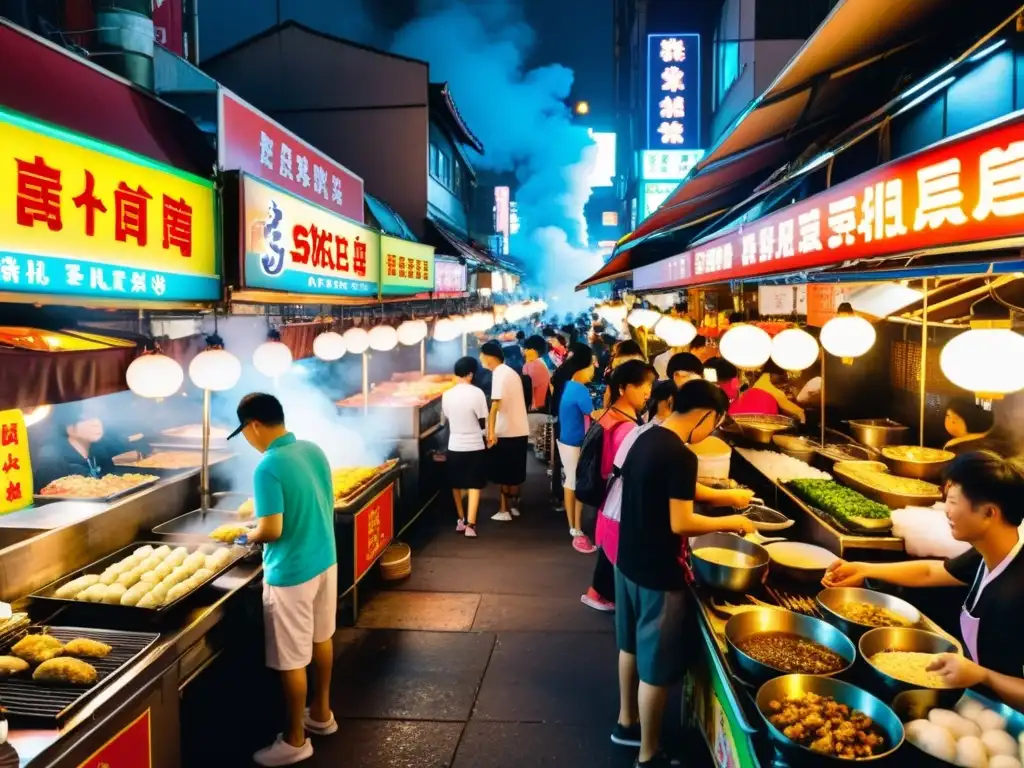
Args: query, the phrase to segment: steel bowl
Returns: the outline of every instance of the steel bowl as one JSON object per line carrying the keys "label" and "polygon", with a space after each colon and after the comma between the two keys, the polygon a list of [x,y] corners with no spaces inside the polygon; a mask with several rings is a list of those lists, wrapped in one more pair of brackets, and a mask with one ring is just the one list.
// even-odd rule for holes
{"label": "steel bowl", "polygon": [[771,666],[751,657],[739,648],[740,644],[752,636],[772,632],[788,633],[820,644],[838,654],[847,662],[845,666],[825,676],[839,675],[850,668],[856,659],[856,650],[852,641],[834,627],[819,619],[790,611],[771,607],[762,607],[736,614],[726,623],[725,632],[731,662],[742,678],[751,683],[759,685],[788,671]]}
{"label": "steel bowl", "polygon": [[941,451],[943,458],[933,461],[924,461],[907,458],[897,458],[886,454],[888,448],[916,447],[914,446],[887,446],[882,452],[882,457],[894,475],[937,483],[941,482],[945,471],[956,455],[948,451]]}
{"label": "steel bowl", "polygon": [[[794,541],[786,541],[766,545],[766,549],[771,559],[771,571],[773,575],[779,575],[794,581],[819,584],[824,576],[827,569],[838,558],[830,551],[820,546]],[[796,563],[797,556],[802,556],[804,563]],[[813,560],[813,563],[805,564],[807,560]]]}
{"label": "steel bowl", "polygon": [[768,733],[773,743],[791,766],[818,768],[824,764],[850,764],[854,762],[837,757],[814,752],[785,736],[769,719],[772,714],[771,703],[782,701],[786,696],[795,697],[807,693],[812,693],[833,698],[837,702],[859,711],[870,717],[886,736],[887,750],[874,756],[857,760],[857,764],[871,762],[876,764],[889,759],[902,746],[905,736],[903,725],[898,716],[879,699],[862,689],[834,678],[808,675],[785,675],[771,680],[761,686],[756,697],[756,705],[767,726]]}
{"label": "steel bowl", "polygon": [[752,522],[758,532],[774,532],[788,529],[794,525],[795,521],[776,510],[761,504],[752,504],[739,513]]}
{"label": "steel bowl", "polygon": [[[885,651],[907,651],[936,654],[945,653],[962,654],[961,649],[950,639],[936,633],[916,628],[874,628],[863,634],[858,643],[858,648],[868,673],[869,687],[890,700],[898,694],[905,691],[923,688],[921,686],[899,680],[879,670],[870,659],[876,654]],[[964,689],[937,689],[944,691],[958,691],[962,693]]]}
{"label": "steel bowl", "polygon": [[[751,591],[762,583],[766,575],[770,559],[767,551],[761,546],[732,534],[720,533],[713,533],[692,538],[689,545],[691,565],[697,580],[706,586],[714,589],[742,593]],[[727,566],[714,563],[701,557],[698,551],[704,547],[716,547],[733,550],[755,558],[755,564],[750,567]]]}
{"label": "steel bowl", "polygon": [[858,640],[865,633],[877,627],[853,621],[840,613],[838,609],[844,604],[854,602],[866,603],[887,609],[907,620],[910,627],[918,625],[922,618],[921,613],[912,605],[906,601],[888,594],[864,588],[848,587],[844,588],[826,588],[817,595],[817,603],[825,619],[853,640]]}
{"label": "steel bowl", "polygon": [[884,446],[899,444],[904,441],[909,432],[909,428],[890,419],[884,418],[868,419],[852,420],[848,422],[854,437],[858,442],[880,451]]}
{"label": "steel bowl", "polygon": [[743,436],[756,443],[764,445],[770,445],[775,435],[786,430],[791,429],[795,426],[795,419],[782,415],[766,415],[738,414],[731,417],[733,422],[737,425]]}
{"label": "steel bowl", "polygon": [[894,510],[912,506],[928,508],[942,499],[941,489],[936,486],[934,493],[909,493],[877,487],[868,483],[852,472],[858,465],[873,469],[889,474],[889,468],[885,463],[876,461],[843,461],[834,463],[833,472],[842,478],[845,484],[869,498],[885,505]]}
{"label": "steel bowl", "polygon": [[802,436],[781,434],[773,436],[773,444],[785,454],[809,464],[811,462],[820,443],[810,438]]}

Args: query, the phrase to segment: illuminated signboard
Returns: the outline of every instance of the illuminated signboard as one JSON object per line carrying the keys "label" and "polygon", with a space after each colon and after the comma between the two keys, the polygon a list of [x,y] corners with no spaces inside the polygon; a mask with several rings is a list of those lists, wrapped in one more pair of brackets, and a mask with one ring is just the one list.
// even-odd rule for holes
{"label": "illuminated signboard", "polygon": [[700,147],[700,35],[692,33],[671,35],[661,34],[648,34],[647,145],[648,149],[696,149]]}
{"label": "illuminated signboard", "polygon": [[590,138],[595,142],[596,152],[594,163],[587,181],[588,186],[592,188],[611,187],[616,174],[616,147],[617,141],[615,132],[596,132],[591,129],[589,133]]}
{"label": "illuminated signboard", "polygon": [[381,235],[380,242],[382,260],[381,275],[381,290],[383,295],[404,295],[431,292],[434,287],[434,247],[386,235]]}
{"label": "illuminated signboard", "polygon": [[332,213],[249,176],[244,176],[244,240],[243,273],[245,287],[312,295],[355,296],[377,296],[380,268],[380,237],[376,231]]}
{"label": "illuminated signboard", "polygon": [[207,301],[221,298],[216,231],[216,195],[213,183],[124,150],[0,109],[0,292],[138,302]]}
{"label": "illuminated signboard", "polygon": [[674,181],[670,182],[644,182],[642,185],[642,198],[643,202],[642,215],[641,220],[645,219],[661,206],[664,202],[678,186],[679,182]]}
{"label": "illuminated signboard", "polygon": [[435,286],[434,290],[437,295],[454,294],[462,294],[468,290],[468,271],[466,265],[459,262],[455,262],[438,258],[435,262]]}
{"label": "illuminated signboard", "polygon": [[1024,239],[1024,118],[1017,116],[980,130],[971,132],[867,172],[834,187],[661,262],[634,270],[633,278],[636,289],[673,287],[757,277],[830,265],[846,261],[997,240],[1016,242]]}
{"label": "illuminated signboard", "polygon": [[674,181],[679,182],[685,179],[689,172],[704,156],[706,150],[644,150],[641,154],[641,177],[648,181]]}
{"label": "illuminated signboard", "polygon": [[510,190],[509,186],[496,186],[494,190],[495,203],[494,208],[494,230],[500,237],[500,247],[497,251],[505,255],[509,254],[510,219],[511,215]]}

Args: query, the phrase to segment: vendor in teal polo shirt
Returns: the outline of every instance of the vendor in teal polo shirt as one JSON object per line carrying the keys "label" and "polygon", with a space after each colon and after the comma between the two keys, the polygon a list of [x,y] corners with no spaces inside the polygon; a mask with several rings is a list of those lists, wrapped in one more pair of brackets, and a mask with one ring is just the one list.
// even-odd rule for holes
{"label": "vendor in teal polo shirt", "polygon": [[[263,543],[264,581],[263,595],[267,666],[281,673],[286,702],[287,728],[276,741],[253,756],[260,766],[288,766],[312,757],[313,747],[305,732],[328,736],[338,729],[329,704],[337,598],[337,561],[334,530],[332,473],[325,453],[312,442],[299,440],[286,429],[282,404],[272,395],[254,392],[243,397],[237,408],[239,426],[228,439],[242,433],[251,446],[264,455],[254,473],[254,499],[257,524],[244,538],[250,543]],[[314,664],[313,695],[307,711],[307,667]]]}

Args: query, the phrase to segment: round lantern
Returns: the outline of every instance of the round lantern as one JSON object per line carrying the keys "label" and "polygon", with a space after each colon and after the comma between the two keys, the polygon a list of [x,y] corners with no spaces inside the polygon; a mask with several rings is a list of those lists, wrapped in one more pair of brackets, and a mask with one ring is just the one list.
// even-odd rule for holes
{"label": "round lantern", "polygon": [[434,328],[434,340],[441,342],[446,342],[454,340],[460,335],[460,331],[458,325],[449,318],[441,318],[436,321]]}
{"label": "round lantern", "polygon": [[662,318],[661,314],[654,310],[648,309],[638,308],[631,311],[627,317],[627,321],[630,326],[647,330],[651,330],[654,326]]}
{"label": "round lantern", "polygon": [[819,357],[819,347],[817,341],[807,332],[798,328],[791,328],[782,331],[772,340],[771,359],[782,369],[791,372],[798,372],[808,369]]}
{"label": "round lantern", "polygon": [[360,327],[352,327],[345,331],[342,337],[346,347],[347,351],[353,354],[362,354],[370,347],[369,335],[367,331]]}
{"label": "round lantern", "polygon": [[739,324],[730,328],[722,337],[719,345],[721,356],[741,370],[753,370],[761,368],[767,361],[771,355],[772,347],[772,340],[768,333],[759,327],[748,324]]}
{"label": "round lantern", "polygon": [[236,385],[241,375],[241,364],[237,357],[221,348],[213,348],[199,353],[191,362],[189,366],[189,377],[196,387],[213,391],[227,391]]}
{"label": "round lantern", "polygon": [[340,359],[346,353],[346,346],[342,335],[332,331],[328,331],[318,335],[314,340],[313,345],[313,349],[315,356],[324,361],[332,361]]}
{"label": "round lantern", "polygon": [[983,399],[999,399],[1008,394],[1024,389],[1024,336],[1008,328],[973,328],[955,337],[943,347],[940,357],[940,366],[943,373],[953,384],[976,394]]}
{"label": "round lantern", "polygon": [[400,324],[397,329],[398,342],[406,346],[411,346],[417,344],[425,338],[428,330],[425,321],[421,320],[409,320]]}
{"label": "round lantern", "polygon": [[861,357],[870,350],[876,340],[876,332],[870,322],[855,314],[847,302],[839,307],[839,314],[827,321],[822,328],[820,337],[822,347],[832,355],[842,358],[844,363],[851,363],[854,358]]}
{"label": "round lantern", "polygon": [[144,353],[130,364],[126,372],[126,382],[131,391],[140,396],[153,399],[169,397],[179,391],[184,379],[184,372],[180,364],[172,358],[159,353]]}
{"label": "round lantern", "polygon": [[655,333],[671,347],[682,347],[691,343],[698,333],[696,327],[689,321],[664,315],[654,328]]}
{"label": "round lantern", "polygon": [[276,340],[268,340],[257,347],[253,354],[253,365],[258,371],[271,378],[276,378],[286,373],[292,364],[293,358],[291,351],[284,343]]}
{"label": "round lantern", "polygon": [[393,349],[398,343],[398,334],[395,328],[386,324],[381,324],[371,329],[368,334],[368,340],[370,348],[379,351],[387,351]]}

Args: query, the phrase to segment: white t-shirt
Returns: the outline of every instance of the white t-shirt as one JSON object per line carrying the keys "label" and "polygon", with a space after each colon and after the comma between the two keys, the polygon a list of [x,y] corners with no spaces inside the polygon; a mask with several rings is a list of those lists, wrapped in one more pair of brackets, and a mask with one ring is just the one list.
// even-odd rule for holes
{"label": "white t-shirt", "polygon": [[525,401],[522,378],[511,368],[503,363],[492,371],[492,385],[491,400],[500,403],[495,426],[495,436],[499,438],[524,437],[529,435],[528,413]]}
{"label": "white t-shirt", "polygon": [[486,398],[482,390],[472,385],[461,382],[454,387],[444,392],[442,396],[442,413],[449,426],[448,450],[455,452],[471,452],[485,449],[484,433],[480,425],[480,419],[486,420],[488,413]]}

